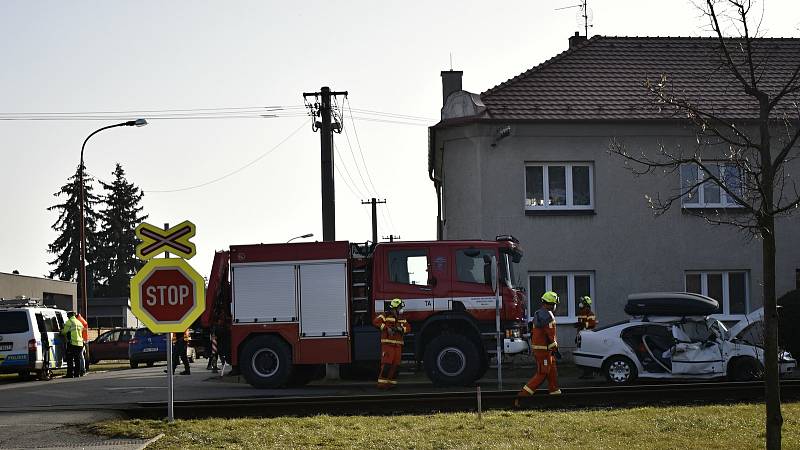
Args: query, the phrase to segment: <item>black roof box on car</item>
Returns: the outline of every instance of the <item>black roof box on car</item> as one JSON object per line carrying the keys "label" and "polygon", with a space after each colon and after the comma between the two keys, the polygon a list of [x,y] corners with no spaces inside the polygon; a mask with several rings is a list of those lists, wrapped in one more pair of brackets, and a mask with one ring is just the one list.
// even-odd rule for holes
{"label": "black roof box on car", "polygon": [[712,298],[698,294],[683,292],[655,292],[653,293],[639,293],[629,295],[624,311],[629,315],[638,316],[654,315],[659,316],[702,316],[717,313],[719,306],[718,302]]}

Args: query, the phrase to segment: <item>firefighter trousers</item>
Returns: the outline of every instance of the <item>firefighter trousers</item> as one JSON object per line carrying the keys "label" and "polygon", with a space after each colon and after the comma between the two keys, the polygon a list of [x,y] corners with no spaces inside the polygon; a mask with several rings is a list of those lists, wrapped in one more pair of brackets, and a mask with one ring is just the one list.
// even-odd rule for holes
{"label": "firefighter trousers", "polygon": [[394,387],[397,383],[396,379],[402,355],[402,345],[392,344],[381,344],[381,364],[377,382],[377,387],[380,389],[389,389]]}
{"label": "firefighter trousers", "polygon": [[551,393],[558,390],[557,377],[557,371],[555,358],[549,351],[545,352],[535,351],[534,354],[537,364],[537,373],[523,386],[518,395],[523,397],[533,395],[538,386],[546,379],[548,382],[548,389]]}

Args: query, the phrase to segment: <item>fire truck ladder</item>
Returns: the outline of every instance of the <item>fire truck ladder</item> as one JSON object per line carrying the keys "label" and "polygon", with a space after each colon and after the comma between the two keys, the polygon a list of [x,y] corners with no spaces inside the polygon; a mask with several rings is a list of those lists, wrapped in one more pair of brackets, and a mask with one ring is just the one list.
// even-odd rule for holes
{"label": "fire truck ladder", "polygon": [[371,318],[369,312],[370,284],[371,269],[370,264],[370,248],[366,246],[363,247],[357,244],[352,244],[351,259],[351,322],[353,326],[358,326],[371,324]]}

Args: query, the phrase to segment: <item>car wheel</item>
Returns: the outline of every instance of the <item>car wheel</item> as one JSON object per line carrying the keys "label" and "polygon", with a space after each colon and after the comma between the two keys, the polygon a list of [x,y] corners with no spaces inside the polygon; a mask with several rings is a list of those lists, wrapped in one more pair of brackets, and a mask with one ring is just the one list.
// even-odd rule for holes
{"label": "car wheel", "polygon": [[262,335],[249,340],[243,348],[239,367],[246,380],[253,386],[259,388],[273,388],[283,386],[289,381],[292,367],[292,359],[291,348],[280,338],[270,335]]}
{"label": "car wheel", "polygon": [[607,380],[611,383],[617,385],[623,385],[628,384],[635,380],[638,374],[636,367],[630,359],[624,356],[613,356],[606,361],[603,366],[603,372]]}
{"label": "car wheel", "polygon": [[138,368],[139,362],[137,361],[130,361],[129,363],[131,368],[134,369]]}
{"label": "car wheel", "polygon": [[742,357],[744,358],[739,358],[731,362],[728,369],[728,377],[734,381],[749,381],[760,380],[763,376],[763,370],[760,363],[756,359],[748,357]]}
{"label": "car wheel", "polygon": [[300,387],[306,385],[312,381],[318,379],[323,378],[325,374],[325,365],[294,365],[288,385],[294,387]]}
{"label": "car wheel", "polygon": [[435,384],[449,386],[467,386],[475,382],[480,375],[482,363],[480,353],[476,345],[466,337],[461,335],[439,335],[430,342],[425,351],[424,360],[424,366],[429,379]]}
{"label": "car wheel", "polygon": [[148,367],[152,367],[156,364],[155,363],[154,361],[149,361],[151,362],[147,362],[146,365]]}
{"label": "car wheel", "polygon": [[19,371],[18,374],[21,379],[26,380],[30,378],[30,372],[27,370],[22,370],[24,371]]}

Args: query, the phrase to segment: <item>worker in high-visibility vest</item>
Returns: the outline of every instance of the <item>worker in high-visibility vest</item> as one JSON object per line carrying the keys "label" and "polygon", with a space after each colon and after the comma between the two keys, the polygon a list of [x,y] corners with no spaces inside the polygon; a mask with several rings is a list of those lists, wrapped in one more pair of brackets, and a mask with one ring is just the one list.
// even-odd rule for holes
{"label": "worker in high-visibility vest", "polygon": [[[591,297],[587,296],[582,296],[579,301],[579,309],[577,314],[576,333],[576,343],[577,343],[580,332],[584,330],[591,330],[595,328],[597,324],[596,316],[591,307],[592,303]],[[578,378],[583,379],[589,379],[593,378],[593,369],[584,366],[582,375]]]}
{"label": "worker in high-visibility vest", "polygon": [[407,321],[402,318],[404,303],[401,299],[395,298],[390,302],[388,311],[384,314],[378,315],[373,321],[373,325],[381,330],[381,364],[377,382],[378,389],[389,389],[395,387],[397,383],[396,379],[401,361],[404,335],[410,332],[411,328]]}
{"label": "worker in high-visibility vest", "polygon": [[542,382],[547,378],[549,394],[553,395],[562,394],[557,384],[557,378],[556,359],[560,359],[556,337],[556,322],[553,314],[559,301],[559,296],[555,292],[549,291],[544,293],[541,299],[541,307],[534,312],[532,316],[531,344],[537,365],[537,373],[523,386],[513,404],[518,407],[520,398],[533,395],[535,391]]}
{"label": "worker in high-visibility vest", "polygon": [[84,346],[80,356],[80,365],[81,369],[80,374],[81,376],[85,375],[88,371],[90,363],[89,364],[88,344],[89,340],[88,333],[89,328],[88,326],[88,322],[84,319],[80,313],[76,314],[76,319],[82,324],[83,328],[82,335],[84,343]]}
{"label": "worker in high-visibility vest", "polygon": [[179,365],[179,360],[184,364],[184,371],[180,372],[180,375],[190,375],[190,368],[187,351],[190,339],[190,330],[188,329],[181,333],[173,333],[172,338],[172,343],[174,344],[173,359],[172,363],[173,365],[173,374]]}
{"label": "worker in high-visibility vest", "polygon": [[67,313],[68,319],[61,330],[61,334],[65,337],[66,343],[67,371],[66,378],[75,378],[79,377],[81,372],[80,363],[80,356],[83,349],[83,335],[82,337],[83,325],[77,319],[74,312],[71,311]]}

